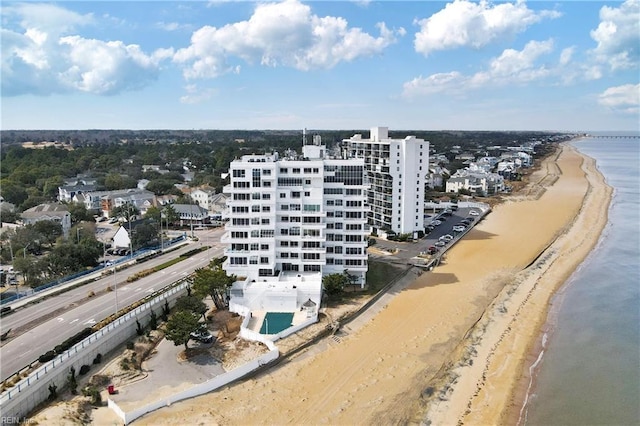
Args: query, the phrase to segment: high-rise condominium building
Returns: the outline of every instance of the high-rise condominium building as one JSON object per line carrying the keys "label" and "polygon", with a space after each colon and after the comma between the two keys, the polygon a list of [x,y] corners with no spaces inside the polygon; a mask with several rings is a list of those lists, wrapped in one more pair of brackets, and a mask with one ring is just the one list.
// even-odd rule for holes
{"label": "high-rise condominium building", "polygon": [[418,231],[424,231],[424,193],[429,161],[429,142],[409,135],[403,139],[389,139],[387,127],[373,127],[369,139],[363,139],[361,134],[357,134],[348,139],[343,140],[343,148],[347,157],[363,159],[370,187],[367,193],[367,202],[369,206],[368,223],[372,232],[384,235],[391,231],[396,234],[410,233],[415,235]]}
{"label": "high-rise condominium building", "polygon": [[[326,147],[322,144],[319,136],[315,136],[312,143],[304,145],[301,157],[293,155],[280,157],[277,153],[265,155],[246,155],[230,164],[230,183],[223,191],[228,194],[226,232],[222,239],[227,247],[224,268],[227,273],[245,278],[244,283],[235,285],[232,292],[242,304],[252,309],[251,300],[272,300],[262,309],[287,309],[282,301],[286,298],[293,299],[291,293],[285,297],[278,283],[295,282],[287,288],[300,290],[314,280],[316,289],[308,293],[318,296],[320,292],[320,278],[327,274],[348,272],[354,279],[354,284],[364,287],[367,268],[366,182],[363,159],[333,159],[328,157]],[[308,298],[298,296],[296,308]],[[272,288],[271,294],[265,294],[267,286]],[[309,297],[319,304],[317,297]]]}

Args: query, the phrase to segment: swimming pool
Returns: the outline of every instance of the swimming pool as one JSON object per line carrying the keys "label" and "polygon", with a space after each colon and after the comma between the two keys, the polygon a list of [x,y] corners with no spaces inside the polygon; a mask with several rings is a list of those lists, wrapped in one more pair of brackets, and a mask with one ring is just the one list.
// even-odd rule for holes
{"label": "swimming pool", "polygon": [[290,327],[291,327],[294,313],[288,312],[267,312],[264,319],[260,330],[260,334],[276,334]]}

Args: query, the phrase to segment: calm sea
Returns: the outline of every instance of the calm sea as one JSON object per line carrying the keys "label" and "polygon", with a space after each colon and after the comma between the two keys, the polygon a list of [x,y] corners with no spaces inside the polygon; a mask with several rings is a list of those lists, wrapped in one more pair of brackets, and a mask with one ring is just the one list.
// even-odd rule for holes
{"label": "calm sea", "polygon": [[545,345],[534,371],[534,379],[520,423],[528,426],[541,425],[640,425],[640,138],[610,139],[598,136],[574,142],[574,146],[583,153],[595,159],[598,167],[614,190],[614,196],[609,212],[609,222],[595,249],[554,298],[543,341]]}

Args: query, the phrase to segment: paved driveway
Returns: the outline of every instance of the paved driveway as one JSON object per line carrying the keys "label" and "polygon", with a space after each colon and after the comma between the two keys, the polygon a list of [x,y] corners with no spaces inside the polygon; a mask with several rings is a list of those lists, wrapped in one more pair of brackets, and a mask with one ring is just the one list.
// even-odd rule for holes
{"label": "paved driveway", "polygon": [[[193,357],[187,361],[177,361],[178,353],[184,350],[184,345],[176,346],[170,341],[163,339],[157,347],[154,355],[143,364],[143,369],[148,373],[147,377],[137,382],[118,388],[118,394],[110,397],[124,409],[130,410],[144,403],[149,403],[208,380],[225,372],[220,362],[207,353]],[[210,347],[212,344],[202,344],[190,342],[190,347]]]}

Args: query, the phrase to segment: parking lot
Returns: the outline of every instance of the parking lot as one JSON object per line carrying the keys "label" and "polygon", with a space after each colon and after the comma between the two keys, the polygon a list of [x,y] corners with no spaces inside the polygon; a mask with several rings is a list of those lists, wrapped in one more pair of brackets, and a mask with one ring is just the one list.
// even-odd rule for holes
{"label": "parking lot", "polygon": [[[430,247],[437,247],[437,251],[435,254],[443,252],[456,242],[458,238],[473,228],[484,214],[480,208],[474,207],[461,207],[448,213],[446,209],[429,216],[425,221],[425,225],[429,225],[433,223],[433,229],[421,239],[415,242],[404,242],[392,241],[379,238],[374,246],[375,250],[383,253],[392,254],[398,259],[407,260],[419,255],[423,255],[428,253]],[[453,228],[466,220],[469,224],[462,230],[454,230]],[[438,243],[446,234],[452,237],[451,241]],[[436,224],[435,220],[441,222]]]}

